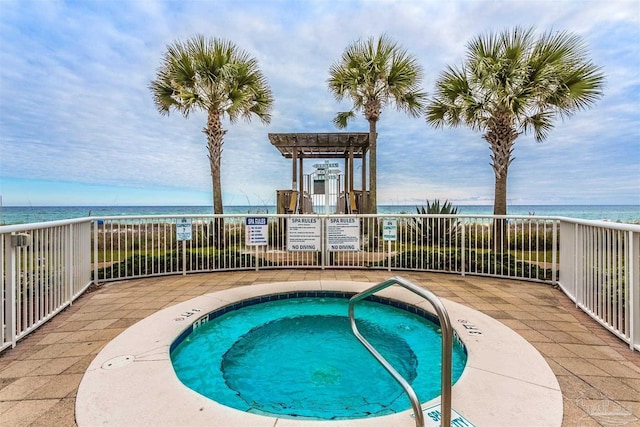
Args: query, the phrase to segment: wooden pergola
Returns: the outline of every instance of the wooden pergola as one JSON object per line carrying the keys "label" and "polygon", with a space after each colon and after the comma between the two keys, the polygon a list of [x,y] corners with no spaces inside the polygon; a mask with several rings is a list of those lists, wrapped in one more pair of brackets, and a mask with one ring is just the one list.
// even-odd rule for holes
{"label": "wooden pergola", "polygon": [[292,185],[291,190],[300,194],[304,193],[303,185],[304,179],[304,159],[345,159],[345,192],[352,195],[356,190],[354,186],[354,159],[361,159],[362,163],[362,193],[366,193],[367,172],[366,157],[369,147],[369,133],[360,132],[358,133],[269,133],[268,137],[272,145],[277,148],[284,157],[292,160]]}

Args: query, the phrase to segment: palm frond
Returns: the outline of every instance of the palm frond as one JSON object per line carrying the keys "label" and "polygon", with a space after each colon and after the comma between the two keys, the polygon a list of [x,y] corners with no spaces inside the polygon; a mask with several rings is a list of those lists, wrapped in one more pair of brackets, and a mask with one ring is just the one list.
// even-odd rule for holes
{"label": "palm frond", "polygon": [[524,132],[528,133],[529,131],[533,131],[535,140],[539,142],[546,140],[550,132],[553,128],[553,121],[557,115],[552,111],[546,109],[535,114],[531,114],[523,121],[522,126]]}
{"label": "palm frond", "polygon": [[[384,34],[380,36],[357,40],[346,47],[339,61],[331,65],[327,82],[329,90],[339,102],[347,97],[353,102],[352,113],[356,111],[364,111],[367,105],[379,105],[381,108],[394,102],[397,109],[406,112],[412,116],[419,116],[423,111],[426,94],[421,89],[423,71],[414,57],[410,55],[388,36]],[[333,123],[340,127],[346,122],[342,120]]]}
{"label": "palm frond", "polygon": [[172,110],[178,110],[187,117],[192,110],[216,111],[218,115],[227,115],[232,123],[242,118],[248,121],[255,116],[267,124],[270,120],[270,111],[273,101],[271,91],[264,76],[260,70],[257,61],[246,52],[239,49],[230,41],[217,38],[208,38],[198,34],[184,42],[178,41],[169,45],[163,57],[156,79],[149,84],[157,109],[163,114],[167,114]]}
{"label": "palm frond", "polygon": [[461,121],[476,130],[485,130],[491,118],[497,115],[508,117],[514,129],[534,132],[537,140],[544,140],[553,126],[553,118],[568,116],[579,110],[589,107],[602,96],[604,77],[601,69],[588,61],[584,44],[578,36],[567,32],[549,32],[537,37],[534,28],[516,27],[502,32],[484,34],[473,39],[467,45],[467,56],[461,68],[448,68],[436,82],[436,95],[427,109],[427,121],[437,126],[447,125],[458,126]]}
{"label": "palm frond", "polygon": [[349,121],[355,117],[355,114],[353,110],[346,112],[338,112],[332,122],[339,129],[345,129],[347,126]]}

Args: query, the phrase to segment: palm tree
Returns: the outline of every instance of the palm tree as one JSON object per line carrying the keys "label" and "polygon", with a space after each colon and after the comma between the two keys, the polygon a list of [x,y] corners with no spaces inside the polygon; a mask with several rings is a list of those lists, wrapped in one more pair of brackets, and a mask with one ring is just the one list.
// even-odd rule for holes
{"label": "palm tree", "polygon": [[[527,29],[518,27],[497,34],[493,33],[475,38],[467,45],[468,51],[467,57],[461,68],[450,67],[441,74],[436,84],[436,93],[426,109],[426,121],[436,127],[465,125],[476,131],[483,132],[483,138],[489,143],[493,170],[495,176],[494,215],[506,215],[507,175],[509,166],[513,160],[513,147],[518,135],[532,132],[537,142],[542,142],[547,138],[557,117],[563,119],[591,105],[603,95],[604,73],[587,58],[586,47],[579,37],[567,32],[548,32],[536,38],[533,28]],[[494,241],[503,241],[504,224],[495,228]]]}
{"label": "palm tree", "polygon": [[397,109],[406,112],[413,117],[419,117],[422,113],[427,94],[420,90],[423,72],[416,59],[385,35],[376,38],[370,37],[366,41],[358,40],[347,46],[340,60],[330,67],[329,89],[338,101],[348,96],[354,104],[351,111],[338,113],[333,122],[340,129],[346,128],[348,121],[355,117],[356,112],[362,111],[369,124],[369,148],[370,152],[369,181],[369,213],[377,213],[376,156],[377,135],[376,126],[383,108],[393,102]]}
{"label": "palm tree", "polygon": [[186,119],[193,110],[202,110],[207,112],[207,123],[203,130],[207,138],[207,147],[211,173],[214,214],[223,214],[220,170],[223,139],[227,131],[222,128],[222,118],[226,115],[232,125],[240,118],[250,121],[253,116],[257,117],[265,124],[270,123],[270,112],[273,102],[271,91],[258,66],[257,60],[238,48],[229,41],[216,38],[208,39],[201,35],[196,35],[185,42],[176,41],[168,46],[154,80],[149,85],[156,106],[161,115],[168,115],[172,109],[181,112]]}

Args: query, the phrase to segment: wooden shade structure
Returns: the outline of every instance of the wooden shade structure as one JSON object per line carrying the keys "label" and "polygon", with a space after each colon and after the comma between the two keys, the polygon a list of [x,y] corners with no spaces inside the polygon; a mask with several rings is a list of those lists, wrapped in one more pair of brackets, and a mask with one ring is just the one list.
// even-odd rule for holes
{"label": "wooden shade structure", "polygon": [[359,132],[361,133],[269,133],[268,137],[272,145],[277,148],[284,157],[292,160],[292,190],[303,193],[303,159],[325,159],[340,158],[345,159],[346,193],[354,191],[354,159],[362,159],[362,191],[366,190],[365,186],[367,181],[366,154],[369,148],[369,133]]}

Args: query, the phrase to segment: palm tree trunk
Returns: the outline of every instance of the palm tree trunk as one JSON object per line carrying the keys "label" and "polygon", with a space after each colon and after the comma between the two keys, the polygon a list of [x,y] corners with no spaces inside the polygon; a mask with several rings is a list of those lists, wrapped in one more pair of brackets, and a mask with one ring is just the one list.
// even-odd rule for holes
{"label": "palm tree trunk", "polygon": [[[508,170],[509,166],[513,160],[512,153],[515,140],[518,134],[511,124],[512,120],[508,114],[497,114],[493,119],[488,131],[484,136],[490,146],[492,152],[491,159],[495,177],[494,198],[494,215],[507,215],[507,184]],[[493,229],[493,246],[495,251],[500,252],[504,252],[508,249],[507,232],[507,221],[504,219],[495,219]]]}
{"label": "palm tree trunk", "polygon": [[210,110],[208,115],[207,126],[203,131],[207,137],[208,158],[209,158],[212,183],[214,214],[223,214],[223,209],[221,187],[221,173],[220,173],[223,138],[226,132],[222,127],[220,116],[217,110]]}
{"label": "palm tree trunk", "polygon": [[223,214],[223,207],[221,191],[221,183],[220,164],[220,160],[214,163],[214,162],[210,160],[210,165],[212,182],[213,196],[213,202],[214,214]]}
{"label": "palm tree trunk", "polygon": [[[209,158],[212,183],[213,201],[213,214],[223,214],[223,209],[221,183],[221,157],[223,140],[226,130],[222,129],[221,119],[217,110],[210,110],[208,114],[207,126],[203,131],[207,137],[208,158]],[[213,227],[215,247],[220,249],[224,247],[224,222],[223,218],[215,218]]]}
{"label": "palm tree trunk", "polygon": [[495,175],[494,198],[494,206],[493,215],[507,215],[507,173],[508,167],[504,167],[504,172],[499,174],[497,172]]}
{"label": "palm tree trunk", "polygon": [[[368,209],[368,213],[373,214],[377,214],[377,131],[376,129],[377,119],[369,118],[369,158],[370,162],[369,167],[369,188]],[[376,218],[370,219],[363,219],[364,227],[364,232],[368,237],[368,249],[371,251],[376,251],[378,244],[378,233],[379,229]]]}
{"label": "palm tree trunk", "polygon": [[368,213],[373,214],[377,214],[377,128],[377,120],[373,119],[369,119],[369,158],[370,162],[369,167],[369,200]]}
{"label": "palm tree trunk", "polygon": [[[507,168],[505,168],[503,174],[496,173],[495,179],[494,202],[494,215],[506,215],[507,211],[506,201],[507,189]],[[508,242],[506,242],[507,234],[507,219],[499,218],[494,220],[493,229],[493,246],[495,251],[499,252],[503,252],[508,249]]]}

